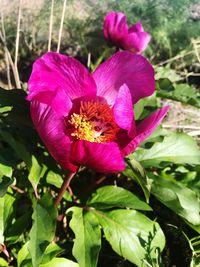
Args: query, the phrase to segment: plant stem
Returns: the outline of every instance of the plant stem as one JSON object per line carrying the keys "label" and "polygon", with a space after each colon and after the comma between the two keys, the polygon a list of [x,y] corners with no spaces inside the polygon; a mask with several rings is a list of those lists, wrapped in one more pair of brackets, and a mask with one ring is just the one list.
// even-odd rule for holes
{"label": "plant stem", "polygon": [[70,172],[64,179],[63,183],[57,196],[55,200],[54,205],[57,207],[59,204],[65,192],[68,188],[72,179],[76,173]]}

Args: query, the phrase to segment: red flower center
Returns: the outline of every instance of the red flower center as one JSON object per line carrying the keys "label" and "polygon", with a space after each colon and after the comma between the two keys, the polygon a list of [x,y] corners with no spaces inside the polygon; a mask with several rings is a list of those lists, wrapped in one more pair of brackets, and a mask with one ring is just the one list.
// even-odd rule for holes
{"label": "red flower center", "polygon": [[119,131],[119,127],[117,125],[111,108],[108,104],[97,101],[82,101],[80,107],[80,114],[73,113],[70,118],[69,123],[75,127],[74,131],[71,135],[75,137],[80,140],[86,140],[92,142],[102,143],[109,142],[113,141],[116,137],[117,132]]}

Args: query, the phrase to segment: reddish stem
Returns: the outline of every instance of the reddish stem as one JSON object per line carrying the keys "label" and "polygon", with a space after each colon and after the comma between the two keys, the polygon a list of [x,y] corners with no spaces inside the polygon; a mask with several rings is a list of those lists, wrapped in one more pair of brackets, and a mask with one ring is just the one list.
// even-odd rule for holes
{"label": "reddish stem", "polygon": [[65,192],[69,187],[70,183],[72,179],[76,173],[70,172],[64,179],[63,183],[57,196],[55,200],[54,205],[55,206],[57,207],[59,204]]}

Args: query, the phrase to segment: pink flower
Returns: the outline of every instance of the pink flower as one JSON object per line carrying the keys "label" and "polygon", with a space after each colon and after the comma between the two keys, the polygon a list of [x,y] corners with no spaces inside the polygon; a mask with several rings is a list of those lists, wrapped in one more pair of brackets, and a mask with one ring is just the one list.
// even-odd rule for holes
{"label": "pink flower", "polygon": [[124,157],[135,150],[138,145],[150,135],[166,114],[168,107],[165,107],[155,112],[136,126],[134,118],[133,106],[139,99],[152,94],[155,86],[154,71],[149,62],[142,56],[123,51],[115,54],[109,59],[100,65],[92,74],[77,60],[57,53],[49,52],[44,55],[34,63],[32,73],[28,83],[29,93],[27,99],[31,101],[31,114],[33,122],[41,138],[54,159],[64,168],[74,173],[81,164],[92,168],[99,172],[114,172],[121,171],[125,168]]}
{"label": "pink flower", "polygon": [[104,20],[104,36],[107,42],[125,50],[128,50],[134,53],[140,53],[145,50],[151,38],[149,33],[145,32],[140,22],[138,22],[129,28],[128,26],[126,17],[123,13],[111,11],[106,16]]}

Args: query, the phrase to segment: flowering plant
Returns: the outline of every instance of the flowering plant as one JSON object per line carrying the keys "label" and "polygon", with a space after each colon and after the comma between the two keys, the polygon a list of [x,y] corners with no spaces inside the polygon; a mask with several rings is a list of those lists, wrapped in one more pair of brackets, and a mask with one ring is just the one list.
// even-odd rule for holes
{"label": "flowering plant", "polygon": [[[93,69],[92,74],[76,59],[59,53],[48,52],[35,61],[28,83],[28,96],[26,90],[5,90],[0,88],[0,266],[37,267],[63,266],[68,267],[125,266],[162,266],[166,251],[171,265],[175,264],[170,254],[181,250],[165,241],[169,228],[176,221],[180,224],[191,228],[199,233],[200,225],[200,211],[197,191],[197,187],[192,188],[199,173],[200,153],[197,145],[190,135],[182,133],[172,133],[160,127],[153,133],[168,111],[169,107],[164,105],[158,96],[169,96],[179,100],[178,91],[168,79],[156,76],[155,80],[153,67],[147,59],[139,54],[144,50],[151,36],[144,31],[140,22],[128,28],[125,15],[120,12],[109,12],[104,21],[104,37],[118,47],[129,51],[119,51],[107,59],[107,54],[111,49],[106,50],[98,57],[88,55],[88,67]],[[199,245],[199,237],[189,240],[189,248]],[[185,92],[182,97],[186,103],[196,104],[193,97],[185,99]],[[5,59],[10,60],[11,56],[8,52],[5,43]],[[183,231],[177,227],[173,227],[181,237]],[[53,15],[53,0],[52,2],[51,23]],[[61,45],[59,39],[57,51]],[[10,77],[8,65],[8,82]],[[51,39],[48,45],[51,47]]]}
{"label": "flowering plant", "polygon": [[75,59],[56,53],[48,53],[39,59],[34,63],[33,70],[28,84],[29,88],[29,93],[28,98],[31,102],[31,115],[35,126],[40,136],[52,155],[63,168],[75,173],[80,165],[85,165],[92,168],[99,172],[115,172],[124,170],[125,166],[123,157],[134,151],[139,144],[147,138],[161,121],[169,108],[165,107],[155,112],[136,126],[133,110],[133,104],[140,99],[153,93],[155,85],[153,68],[150,64],[144,57],[126,52],[118,52],[98,67],[92,75],[88,72],[86,68]]}

